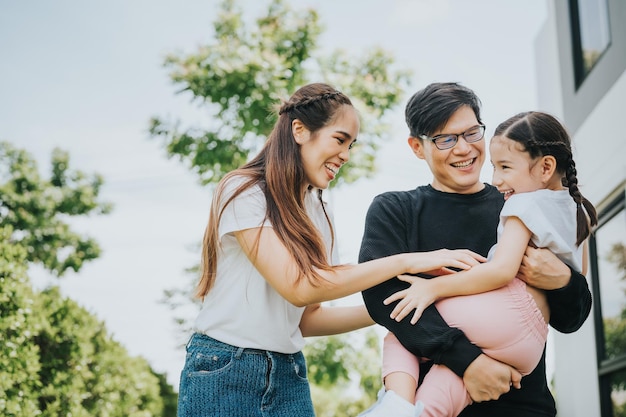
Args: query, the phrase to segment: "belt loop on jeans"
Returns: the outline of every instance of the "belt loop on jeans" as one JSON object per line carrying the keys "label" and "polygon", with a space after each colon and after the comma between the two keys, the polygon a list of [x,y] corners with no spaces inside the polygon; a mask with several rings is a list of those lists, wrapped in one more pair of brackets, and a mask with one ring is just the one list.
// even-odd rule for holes
{"label": "belt loop on jeans", "polygon": [[190,345],[195,335],[196,334],[192,334],[189,339],[186,345],[185,346],[185,350],[188,351]]}
{"label": "belt loop on jeans", "polygon": [[245,348],[239,347],[236,352],[235,354],[235,358],[238,359],[240,358],[243,353],[244,349]]}

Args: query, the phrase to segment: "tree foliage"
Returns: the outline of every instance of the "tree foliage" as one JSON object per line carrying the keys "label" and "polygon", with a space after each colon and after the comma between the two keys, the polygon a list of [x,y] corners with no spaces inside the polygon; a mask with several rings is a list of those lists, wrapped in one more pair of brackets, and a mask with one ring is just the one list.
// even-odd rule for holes
{"label": "tree foliage", "polygon": [[109,212],[110,206],[97,200],[102,179],[69,169],[68,154],[56,149],[53,154],[51,176],[48,180],[40,178],[36,162],[27,151],[17,149],[5,142],[0,144],[0,415],[8,417],[56,416],[92,417],[175,417],[171,406],[176,400],[176,395],[161,375],[154,372],[144,358],[130,356],[124,347],[112,338],[101,321],[74,301],[61,295],[56,286],[40,291],[34,289],[27,275],[29,263],[40,263],[52,273],[61,276],[69,267],[77,272],[84,263],[98,256],[99,250],[96,242],[71,230],[70,217]]}
{"label": "tree foliage", "polygon": [[[626,352],[626,306],[622,306],[621,314],[614,317],[607,317],[603,318],[604,330],[605,358],[614,360],[624,356]],[[622,371],[612,373],[610,380],[612,389],[615,394],[612,398],[613,408],[613,415],[616,417],[626,417],[626,402],[622,400],[624,391],[626,390],[626,371]],[[606,261],[615,265],[616,279],[622,281],[626,280],[626,245],[620,242],[612,244],[610,249],[606,254]]]}
{"label": "tree foliage", "polygon": [[362,56],[353,58],[345,51],[337,50],[326,56],[319,56],[317,45],[322,30],[316,10],[293,11],[283,0],[271,0],[266,15],[258,18],[252,28],[246,27],[243,13],[237,6],[235,0],[223,0],[214,23],[215,41],[190,54],[170,54],[164,63],[170,71],[171,80],[206,110],[208,126],[183,128],[180,121],[167,121],[155,116],[150,123],[150,135],[163,139],[168,157],[177,157],[198,175],[203,184],[215,183],[226,173],[246,162],[251,154],[256,153],[269,134],[276,120],[276,107],[300,86],[312,81],[326,81],[349,95],[362,115],[361,130],[357,149],[352,152],[350,164],[342,169],[334,185],[369,176],[374,172],[375,152],[380,141],[384,139],[388,128],[385,119],[386,113],[398,103],[409,80],[409,72],[401,70],[392,71],[394,59],[381,48],[373,48]]}
{"label": "tree foliage", "polygon": [[9,417],[18,416],[35,416],[39,414],[38,404],[35,395],[40,385],[33,375],[37,375],[41,367],[39,360],[39,349],[32,339],[41,327],[41,321],[35,313],[35,295],[26,276],[26,251],[22,246],[11,244],[10,239],[13,232],[9,226],[0,227],[0,415]]}
{"label": "tree foliage", "polygon": [[381,379],[380,360],[381,355],[378,335],[373,329],[332,336],[310,338],[304,349],[304,353],[307,359],[308,378],[311,382],[311,389],[314,402],[315,412],[318,417],[348,417],[355,416],[373,403],[381,386]]}
{"label": "tree foliage", "polygon": [[9,142],[0,142],[0,226],[11,226],[12,232],[8,239],[15,244],[19,244],[27,250],[26,258],[29,262],[38,263],[55,275],[62,276],[69,268],[77,272],[84,263],[99,257],[100,249],[94,239],[79,234],[71,229],[69,219],[73,217],[108,213],[112,207],[108,204],[97,200],[103,180],[99,175],[88,175],[80,171],[69,170],[69,156],[67,152],[57,149],[53,150],[50,179],[41,178],[38,170],[37,163],[27,151],[15,148]]}
{"label": "tree foliage", "polygon": [[44,290],[38,299],[38,309],[46,316],[42,330],[35,336],[35,342],[39,348],[41,363],[39,377],[41,386],[38,399],[42,416],[72,415],[77,416],[118,416],[139,417],[160,416],[163,407],[158,378],[154,375],[145,359],[137,357],[130,357],[124,348],[109,335],[104,324],[72,300],[61,296],[57,288]]}
{"label": "tree foliage", "polygon": [[[32,416],[53,417],[68,415],[80,417],[143,417],[164,416],[164,400],[158,375],[153,372],[145,359],[129,356],[125,349],[108,334],[105,325],[71,299],[63,297],[57,288],[53,287],[40,292],[33,290],[26,274],[27,267],[26,250],[19,244],[11,243],[8,238],[13,233],[8,226],[0,229],[0,330],[3,339],[0,345],[0,415],[8,417],[28,417]],[[166,401],[172,402],[172,394]]]}
{"label": "tree foliage", "polygon": [[[610,359],[624,355],[626,352],[626,306],[623,307],[620,315],[613,317],[604,317],[605,345],[605,356]],[[621,281],[626,281],[626,246],[622,243],[615,243],[606,254],[606,260],[615,265],[615,272],[620,275],[615,278]],[[626,380],[621,380],[617,382],[622,390],[626,388]]]}

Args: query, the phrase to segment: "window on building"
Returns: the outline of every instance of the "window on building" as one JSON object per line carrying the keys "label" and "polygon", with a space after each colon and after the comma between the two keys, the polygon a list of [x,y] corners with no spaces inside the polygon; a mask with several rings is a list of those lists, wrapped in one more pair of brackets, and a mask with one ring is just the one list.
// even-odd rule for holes
{"label": "window on building", "polygon": [[573,54],[576,88],[580,86],[603,54],[609,47],[611,40],[607,0],[569,0],[572,37]]}
{"label": "window on building", "polygon": [[592,285],[594,296],[594,315],[596,322],[598,360],[602,416],[620,417],[625,415],[626,409],[626,222],[625,195],[623,191],[610,204],[599,213],[599,224],[589,243],[591,265]]}

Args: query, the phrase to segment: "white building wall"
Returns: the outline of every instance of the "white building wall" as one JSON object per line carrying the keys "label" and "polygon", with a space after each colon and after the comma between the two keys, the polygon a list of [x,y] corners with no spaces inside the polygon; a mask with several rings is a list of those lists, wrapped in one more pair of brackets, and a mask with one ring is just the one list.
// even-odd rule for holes
{"label": "white building wall", "polygon": [[534,49],[535,53],[535,60],[538,110],[546,111],[562,119],[563,115],[563,107],[561,85],[561,77],[558,58],[559,56],[556,22],[554,18],[555,10],[553,2],[547,2],[548,10],[545,24],[539,32],[535,41]]}
{"label": "white building wall", "polygon": [[[626,180],[626,71],[591,111],[572,134],[576,164],[581,191],[596,207]],[[593,314],[591,314],[582,328],[573,334],[560,334],[551,328],[551,347],[549,351],[554,369],[553,388],[559,417],[587,417],[600,415],[600,405]],[[554,2],[548,2],[547,20],[535,43],[536,58],[538,107],[564,120],[561,66],[559,61],[564,43],[558,39],[564,33],[559,33]]]}
{"label": "white building wall", "polygon": [[558,417],[581,417],[600,416],[600,405],[596,355],[595,350],[595,330],[592,313],[578,332],[570,334],[561,334],[551,329],[554,346],[554,359],[553,392],[556,402]]}
{"label": "white building wall", "polygon": [[[574,156],[576,161],[581,192],[597,207],[618,187],[622,184],[626,176],[626,134],[616,131],[626,127],[626,102],[626,71],[603,98],[575,133],[574,138]],[[595,330],[591,315],[582,328],[572,335],[555,335],[555,382],[558,416],[572,417],[599,416],[600,410],[598,390],[597,363],[595,349]]]}
{"label": "white building wall", "polygon": [[582,193],[593,203],[597,205],[611,192],[626,179],[626,72],[624,72],[575,133],[575,157]]}
{"label": "white building wall", "polygon": [[[626,73],[624,73],[615,85],[601,101],[576,132],[574,136],[574,157],[576,162],[581,191],[596,207],[626,179],[626,134],[616,132],[625,126],[626,116],[624,98],[626,94]],[[558,416],[568,417],[599,416],[600,410],[595,341],[595,329],[592,314],[578,332],[568,335],[559,334],[553,330],[555,371],[554,378],[555,397],[557,401]]]}

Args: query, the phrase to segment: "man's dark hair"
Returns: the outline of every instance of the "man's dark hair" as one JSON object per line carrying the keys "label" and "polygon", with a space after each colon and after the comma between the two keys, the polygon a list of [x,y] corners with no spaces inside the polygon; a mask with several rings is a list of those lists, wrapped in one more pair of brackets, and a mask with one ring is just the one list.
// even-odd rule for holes
{"label": "man's dark hair", "polygon": [[405,109],[405,119],[411,136],[416,138],[420,135],[426,135],[430,136],[436,131],[446,124],[452,115],[462,106],[469,106],[475,113],[478,123],[482,124],[480,113],[481,102],[474,92],[470,89],[455,82],[448,82],[446,83],[432,83],[423,89],[415,93],[409,100]]}

